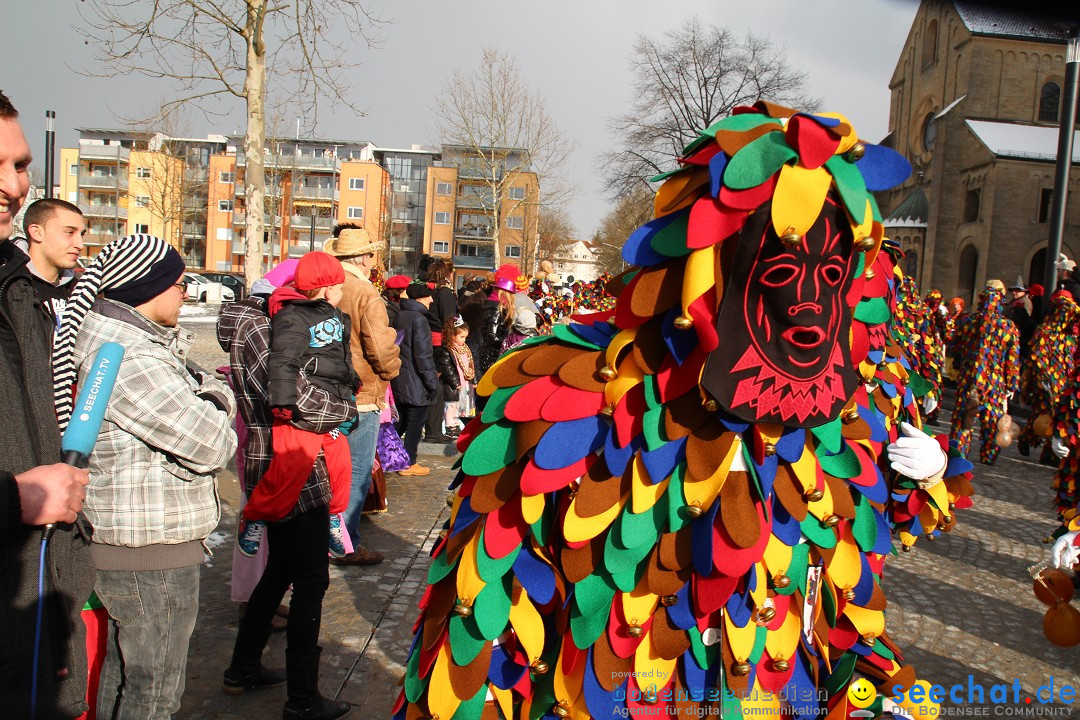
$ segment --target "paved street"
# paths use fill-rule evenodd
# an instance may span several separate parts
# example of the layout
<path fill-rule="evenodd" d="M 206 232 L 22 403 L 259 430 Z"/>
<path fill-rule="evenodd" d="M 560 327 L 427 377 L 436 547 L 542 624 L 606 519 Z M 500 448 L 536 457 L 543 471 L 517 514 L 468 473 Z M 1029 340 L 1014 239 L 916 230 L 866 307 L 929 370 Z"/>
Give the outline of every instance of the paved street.
<path fill-rule="evenodd" d="M 885 586 L 890 602 L 887 626 L 921 676 L 946 687 L 961 683 L 966 696 L 969 676 L 983 687 L 1020 681 L 1020 705 L 1013 704 L 1011 688 L 1007 707 L 989 708 L 989 715 L 1000 716 L 1047 710 L 1037 704 L 1025 706 L 1025 699 L 1052 680 L 1057 691 L 1065 684 L 1080 689 L 1080 647 L 1066 649 L 1050 645 L 1040 629 L 1045 608 L 1033 595 L 1027 567 L 1045 559 L 1047 549 L 1040 541 L 1054 525 L 1049 503 L 1051 470 L 1021 457 L 1014 447 L 1004 450 L 995 467 L 975 466 L 975 507 L 961 513 L 957 530 L 932 543 L 920 541 L 915 551 L 895 556 L 886 567 Z M 365 518 L 364 544 L 387 554 L 387 561 L 372 568 L 331 568 L 331 583 L 324 607 L 322 691 L 360 706 L 351 717 L 386 718 L 396 697 L 418 601 L 425 585 L 429 551 L 447 513 L 446 498 L 452 458 L 429 454 L 423 460 L 434 468 L 430 476 L 419 478 L 388 477 L 389 512 Z M 202 576 L 202 599 L 199 620 L 191 645 L 187 689 L 179 718 L 229 720 L 279 717 L 284 688 L 230 698 L 220 691 L 221 674 L 230 659 L 238 609 L 229 599 L 229 581 L 238 492 L 234 473 L 222 476 L 223 518 L 215 537 L 221 548 Z M 212 322 L 184 322 L 200 336 L 192 357 L 197 363 L 212 370 L 226 360 L 214 341 Z M 270 643 L 269 664 L 284 665 L 284 636 L 276 633 Z M 1076 706 L 1058 706 L 1053 717 L 1070 718 Z"/>

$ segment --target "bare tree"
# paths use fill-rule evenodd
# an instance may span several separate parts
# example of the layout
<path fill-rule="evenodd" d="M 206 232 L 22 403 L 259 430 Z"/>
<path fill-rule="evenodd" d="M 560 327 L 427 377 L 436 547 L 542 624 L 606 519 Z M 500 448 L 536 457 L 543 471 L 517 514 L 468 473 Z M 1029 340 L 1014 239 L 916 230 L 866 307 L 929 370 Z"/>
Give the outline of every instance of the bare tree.
<path fill-rule="evenodd" d="M 455 71 L 434 104 L 436 130 L 444 147 L 444 156 L 457 153 L 484 191 L 471 199 L 494 218 L 491 226 L 495 257 L 500 258 L 500 219 L 519 209 L 532 209 L 534 219 L 537 209 L 563 203 L 569 197 L 570 189 L 562 173 L 576 146 L 566 139 L 548 110 L 543 96 L 530 88 L 522 77 L 514 59 L 492 48 L 484 49 L 480 65 L 472 74 Z M 519 181 L 516 173 L 535 173 L 540 192 L 511 198 L 511 185 Z M 526 248 L 533 244 L 533 256 L 538 235 L 535 220 L 524 225 Z"/>
<path fill-rule="evenodd" d="M 622 257 L 622 248 L 626 240 L 634 230 L 653 217 L 653 192 L 643 184 L 618 201 L 616 207 L 605 216 L 589 244 L 596 260 L 599 272 L 619 273 L 627 267 Z"/>
<path fill-rule="evenodd" d="M 612 119 L 609 124 L 612 136 L 621 139 L 620 148 L 604 155 L 606 187 L 615 198 L 626 197 L 639 188 L 648 186 L 648 178 L 671 169 L 684 147 L 702 131 L 729 114 L 734 107 L 751 104 L 761 99 L 808 111 L 814 110 L 819 101 L 806 96 L 806 74 L 792 68 L 785 58 L 784 50 L 768 38 L 749 34 L 739 38 L 724 28 L 713 25 L 704 26 L 696 16 L 675 30 L 666 32 L 660 40 L 640 35 L 633 46 L 630 63 L 633 101 L 629 111 Z"/>
<path fill-rule="evenodd" d="M 176 106 L 195 103 L 206 112 L 221 111 L 215 102 L 230 96 L 246 101 L 245 139 L 246 243 L 245 274 L 249 285 L 261 275 L 265 178 L 263 163 L 268 78 L 284 87 L 315 124 L 320 99 L 328 99 L 364 114 L 350 102 L 346 72 L 357 66 L 355 46 L 358 38 L 373 47 L 372 29 L 383 23 L 358 0 L 88 0 L 80 5 L 87 42 L 96 46 L 103 76 L 135 74 L 172 81 L 179 95 L 161 108 L 164 112 Z"/>
<path fill-rule="evenodd" d="M 539 214 L 538 233 L 538 242 L 535 255 L 532 259 L 534 264 L 544 260 L 551 260 L 559 255 L 576 241 L 576 229 L 564 208 L 543 208 Z"/>

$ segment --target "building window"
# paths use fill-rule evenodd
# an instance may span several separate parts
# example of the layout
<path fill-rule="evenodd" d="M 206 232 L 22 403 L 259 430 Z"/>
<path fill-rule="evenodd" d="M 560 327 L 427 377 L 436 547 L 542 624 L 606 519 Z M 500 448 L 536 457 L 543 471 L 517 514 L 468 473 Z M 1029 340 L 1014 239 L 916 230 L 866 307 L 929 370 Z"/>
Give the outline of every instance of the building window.
<path fill-rule="evenodd" d="M 525 200 L 525 188 L 521 187 L 510 187 L 508 190 L 508 198 L 512 200 Z"/>
<path fill-rule="evenodd" d="M 151 168 L 145 167 L 137 167 L 136 172 L 136 177 L 142 179 L 147 179 L 151 178 Z"/>
<path fill-rule="evenodd" d="M 1058 84 L 1053 82 L 1048 82 L 1042 87 L 1039 106 L 1038 119 L 1041 122 L 1057 122 L 1060 108 L 1060 100 L 1061 90 Z"/>
<path fill-rule="evenodd" d="M 434 223 L 441 225 L 450 225 L 450 212 L 436 212 L 434 215 Z"/>
<path fill-rule="evenodd" d="M 365 189 L 365 178 L 349 178 L 349 190 L 356 190 L 361 191 Z"/>
<path fill-rule="evenodd" d="M 523 217 L 519 216 L 508 216 L 507 219 L 507 228 L 514 229 L 523 229 Z"/>
<path fill-rule="evenodd" d="M 447 196 L 452 194 L 452 184 L 448 182 L 437 182 L 436 185 L 436 195 L 442 195 Z"/>
<path fill-rule="evenodd" d="M 445 241 L 434 241 L 433 244 L 433 252 L 440 253 L 449 253 L 449 242 Z"/>
<path fill-rule="evenodd" d="M 509 245 L 504 248 L 504 253 L 506 257 L 511 258 L 521 258 L 521 250 L 520 246 Z"/>
<path fill-rule="evenodd" d="M 219 211 L 228 212 L 233 211 L 233 200 L 219 200 Z"/>
<path fill-rule="evenodd" d="M 937 56 L 938 34 L 938 26 L 936 20 L 931 20 L 927 27 L 923 45 L 922 62 L 923 67 L 929 66 L 936 62 Z"/>
<path fill-rule="evenodd" d="M 458 247 L 460 255 L 468 257 L 479 257 L 478 246 L 475 245 L 463 244 Z"/>
<path fill-rule="evenodd" d="M 964 222 L 973 222 L 978 220 L 980 207 L 980 190 L 974 189 L 966 192 L 965 197 Z"/>
<path fill-rule="evenodd" d="M 1049 221 L 1049 217 L 1052 204 L 1053 188 L 1042 188 L 1040 192 L 1038 214 L 1038 223 L 1045 223 Z"/>
<path fill-rule="evenodd" d="M 135 224 L 135 234 L 149 234 L 149 226 L 146 224 Z"/>
<path fill-rule="evenodd" d="M 140 195 L 135 196 L 135 201 L 136 207 L 140 207 L 145 208 L 149 206 L 150 199 L 149 196 Z"/>
<path fill-rule="evenodd" d="M 224 171 L 219 173 L 219 182 L 227 184 L 231 184 L 235 182 L 235 173 L 228 171 Z"/>
<path fill-rule="evenodd" d="M 962 298 L 970 305 L 974 295 L 975 283 L 975 276 L 978 263 L 978 252 L 974 246 L 968 244 L 961 253 L 959 262 L 957 279 L 959 292 L 958 296 Z"/>
<path fill-rule="evenodd" d="M 364 208 L 356 206 L 349 206 L 347 210 L 347 217 L 350 219 L 356 219 L 363 220 L 363 212 Z"/>
<path fill-rule="evenodd" d="M 933 146 L 936 136 L 936 121 L 933 111 L 924 118 L 922 130 L 922 144 L 925 151 L 930 152 Z"/>
<path fill-rule="evenodd" d="M 74 176 L 78 176 L 78 164 L 69 164 L 69 175 Z"/>

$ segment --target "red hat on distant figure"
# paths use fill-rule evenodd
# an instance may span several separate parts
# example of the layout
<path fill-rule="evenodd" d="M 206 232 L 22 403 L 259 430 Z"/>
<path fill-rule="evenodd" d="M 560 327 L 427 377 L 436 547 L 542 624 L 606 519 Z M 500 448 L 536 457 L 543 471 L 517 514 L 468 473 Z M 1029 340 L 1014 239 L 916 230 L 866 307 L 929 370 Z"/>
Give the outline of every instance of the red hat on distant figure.
<path fill-rule="evenodd" d="M 297 290 L 306 291 L 341 284 L 345 281 L 344 270 L 339 260 L 325 252 L 315 251 L 304 255 L 297 264 L 294 285 Z"/>
<path fill-rule="evenodd" d="M 1040 284 L 1032 284 L 1028 289 L 1028 294 L 1033 297 L 1040 297 L 1044 295 L 1044 287 Z"/>
<path fill-rule="evenodd" d="M 392 289 L 396 289 L 401 290 L 406 288 L 411 282 L 411 278 L 406 275 L 400 274 L 388 278 L 385 282 L 385 287 Z"/>

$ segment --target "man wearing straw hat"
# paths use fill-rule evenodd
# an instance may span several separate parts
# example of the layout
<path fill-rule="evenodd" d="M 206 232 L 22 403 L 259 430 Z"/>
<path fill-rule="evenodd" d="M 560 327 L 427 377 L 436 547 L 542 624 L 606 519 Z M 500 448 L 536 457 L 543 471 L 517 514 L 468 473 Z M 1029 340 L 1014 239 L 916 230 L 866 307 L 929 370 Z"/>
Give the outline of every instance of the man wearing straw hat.
<path fill-rule="evenodd" d="M 398 347 L 394 343 L 396 334 L 389 326 L 387 313 L 378 291 L 368 278 L 376 263 L 378 253 L 385 252 L 385 243 L 371 238 L 366 230 L 354 223 L 335 226 L 333 236 L 324 244 L 323 251 L 340 260 L 345 270 L 344 292 L 340 307 L 352 320 L 351 345 L 353 364 L 362 384 L 356 395 L 359 415 L 357 426 L 348 436 L 352 465 L 352 477 L 349 504 L 344 517 L 354 551 L 340 558 L 333 558 L 331 562 L 338 565 L 374 565 L 384 560 L 382 554 L 360 545 L 358 525 L 370 486 L 381 412 L 385 405 L 387 385 L 398 373 L 401 364 Z"/>

